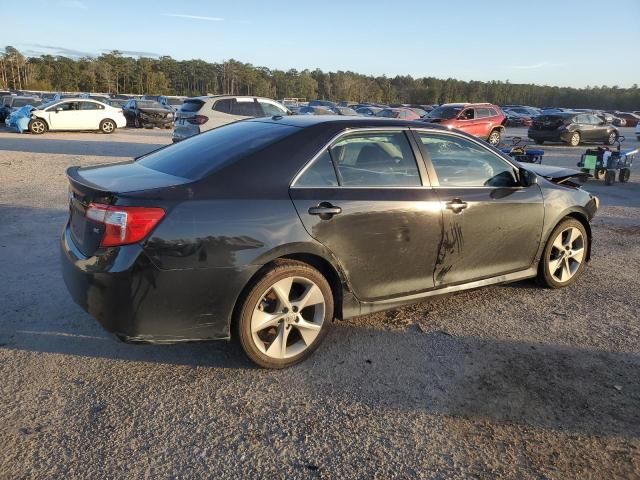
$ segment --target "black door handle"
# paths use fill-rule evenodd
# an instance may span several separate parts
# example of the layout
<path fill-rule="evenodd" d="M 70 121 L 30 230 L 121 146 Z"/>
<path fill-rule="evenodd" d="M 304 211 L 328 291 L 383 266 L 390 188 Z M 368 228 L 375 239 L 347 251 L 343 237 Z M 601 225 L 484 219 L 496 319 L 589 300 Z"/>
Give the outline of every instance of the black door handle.
<path fill-rule="evenodd" d="M 460 213 L 463 209 L 467 208 L 468 204 L 460 199 L 456 198 L 446 203 L 446 208 L 451 210 L 455 213 Z"/>
<path fill-rule="evenodd" d="M 309 208 L 308 213 L 311 215 L 318 215 L 322 219 L 330 219 L 334 215 L 340 214 L 343 210 L 341 208 L 333 205 L 328 202 L 321 202 L 318 206 Z"/>

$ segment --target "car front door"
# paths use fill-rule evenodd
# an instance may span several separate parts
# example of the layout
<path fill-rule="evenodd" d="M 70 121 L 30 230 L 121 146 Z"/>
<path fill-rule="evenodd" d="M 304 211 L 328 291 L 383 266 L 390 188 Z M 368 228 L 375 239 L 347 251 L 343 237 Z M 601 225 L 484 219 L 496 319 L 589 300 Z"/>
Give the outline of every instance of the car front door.
<path fill-rule="evenodd" d="M 370 301 L 401 296 L 431 289 L 434 285 L 433 275 L 442 233 L 442 215 L 437 195 L 428 185 L 424 163 L 416 160 L 417 147 L 403 128 L 387 130 L 366 129 L 345 133 L 320 153 L 294 181 L 290 190 L 290 195 L 308 233 L 332 252 L 342 268 L 357 298 L 363 301 Z"/>
<path fill-rule="evenodd" d="M 49 118 L 50 124 L 50 128 L 54 130 L 73 130 L 77 120 L 78 110 L 78 101 L 66 101 L 53 106 L 49 111 L 50 113 Z"/>
<path fill-rule="evenodd" d="M 479 135 L 477 126 L 476 113 L 475 109 L 471 108 L 466 108 L 459 114 L 457 123 L 456 128 L 475 136 Z"/>
<path fill-rule="evenodd" d="M 416 136 L 426 158 L 429 176 L 441 202 L 444 222 L 443 239 L 435 272 L 435 283 L 437 287 L 478 280 L 527 269 L 532 266 L 541 240 L 544 212 L 543 199 L 540 188 L 537 184 L 527 187 L 519 186 L 519 173 L 513 165 L 479 142 L 454 133 L 421 131 L 416 129 Z"/>
<path fill-rule="evenodd" d="M 589 121 L 592 126 L 593 134 L 592 141 L 604 142 L 608 139 L 609 131 L 609 127 L 605 121 L 594 115 L 588 115 Z"/>

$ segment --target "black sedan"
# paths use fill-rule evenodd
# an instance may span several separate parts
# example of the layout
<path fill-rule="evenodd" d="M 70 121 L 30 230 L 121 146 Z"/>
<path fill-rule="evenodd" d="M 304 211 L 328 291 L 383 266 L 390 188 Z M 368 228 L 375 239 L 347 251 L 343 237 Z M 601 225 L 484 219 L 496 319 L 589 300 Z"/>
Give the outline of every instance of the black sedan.
<path fill-rule="evenodd" d="M 422 301 L 436 295 L 534 277 L 545 287 L 566 287 L 580 276 L 590 255 L 591 235 L 590 223 L 599 202 L 571 179 L 580 172 L 543 167 L 539 175 L 518 165 L 487 144 L 467 134 L 421 123 L 378 118 L 323 116 L 275 117 L 241 121 L 206 132 L 134 160 L 108 166 L 72 167 L 67 172 L 70 184 L 69 219 L 60 240 L 64 279 L 73 298 L 108 330 L 128 342 L 159 343 L 236 338 L 250 359 L 262 367 L 282 368 L 299 362 L 316 349 L 333 321 Z"/>
<path fill-rule="evenodd" d="M 610 124 L 605 119 L 593 114 L 570 112 L 559 112 L 540 115 L 532 119 L 532 124 L 528 131 L 528 137 L 534 140 L 537 144 L 542 144 L 546 141 L 563 142 L 575 147 L 583 143 L 602 143 L 613 146 L 619 135 L 617 128 Z"/>
<path fill-rule="evenodd" d="M 159 127 L 170 128 L 174 125 L 175 118 L 175 114 L 171 107 L 161 104 L 153 100 L 147 100 L 129 99 L 122 107 L 125 116 L 127 120 L 127 125 L 138 128 L 142 127 L 147 128 Z"/>

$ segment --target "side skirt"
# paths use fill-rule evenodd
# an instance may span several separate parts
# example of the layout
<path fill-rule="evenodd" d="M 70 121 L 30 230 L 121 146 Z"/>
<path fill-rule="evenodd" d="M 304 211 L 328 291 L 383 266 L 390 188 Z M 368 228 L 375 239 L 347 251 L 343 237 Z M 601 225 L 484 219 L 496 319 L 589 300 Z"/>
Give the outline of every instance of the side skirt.
<path fill-rule="evenodd" d="M 353 316 L 373 313 L 420 302 L 430 297 L 449 294 L 467 290 L 474 289 L 491 285 L 514 282 L 535 277 L 537 274 L 537 267 L 531 267 L 529 269 L 471 282 L 457 285 L 440 288 L 407 296 L 388 299 L 372 302 L 360 302 L 360 310 L 357 314 L 355 309 L 349 309 L 344 312 L 344 317 L 348 318 Z"/>

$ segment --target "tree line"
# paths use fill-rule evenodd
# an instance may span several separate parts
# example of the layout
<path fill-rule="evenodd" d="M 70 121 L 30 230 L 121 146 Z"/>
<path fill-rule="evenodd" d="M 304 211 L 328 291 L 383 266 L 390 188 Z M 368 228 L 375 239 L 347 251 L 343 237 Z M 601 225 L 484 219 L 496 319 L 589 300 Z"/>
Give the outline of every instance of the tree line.
<path fill-rule="evenodd" d="M 498 81 L 483 82 L 429 77 L 417 78 L 399 75 L 394 77 L 365 75 L 349 71 L 325 72 L 321 70 L 282 70 L 259 67 L 231 59 L 220 63 L 212 63 L 197 59 L 180 61 L 167 56 L 157 58 L 129 57 L 116 50 L 99 56 L 74 59 L 63 56 L 42 55 L 38 57 L 28 57 L 8 45 L 0 55 L 0 88 L 22 90 L 72 91 L 112 93 L 185 95 L 190 96 L 212 94 L 254 95 L 274 98 L 295 98 L 339 100 L 384 103 L 438 104 L 458 101 L 489 102 L 500 105 L 511 104 L 628 110 L 640 110 L 640 90 L 635 83 L 630 89 L 613 86 L 595 86 L 580 88 L 520 84 Z"/>

